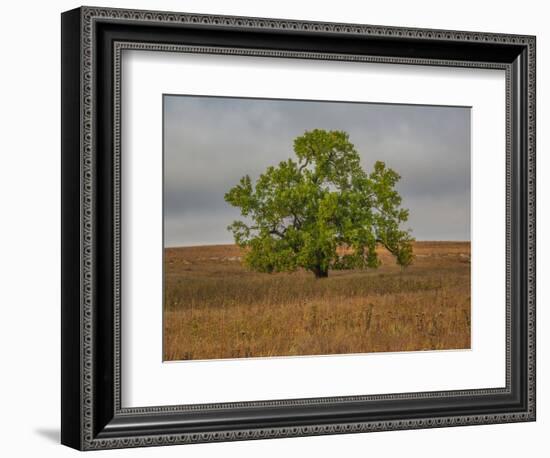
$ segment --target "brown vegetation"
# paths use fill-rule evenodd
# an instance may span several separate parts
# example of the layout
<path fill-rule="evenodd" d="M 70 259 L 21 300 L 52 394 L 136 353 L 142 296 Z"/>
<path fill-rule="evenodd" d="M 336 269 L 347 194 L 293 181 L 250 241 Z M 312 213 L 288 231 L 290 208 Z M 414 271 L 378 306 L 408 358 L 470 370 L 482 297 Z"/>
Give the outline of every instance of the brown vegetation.
<path fill-rule="evenodd" d="M 247 271 L 241 264 L 239 248 L 233 245 L 167 248 L 165 254 L 164 360 L 177 360 L 330 354 L 470 348 L 470 244 L 466 242 L 417 242 L 414 247 L 415 263 L 403 271 L 387 252 L 380 252 L 382 266 L 376 270 L 358 271 L 331 271 L 329 278 L 317 280 L 308 272 L 265 274 Z"/>

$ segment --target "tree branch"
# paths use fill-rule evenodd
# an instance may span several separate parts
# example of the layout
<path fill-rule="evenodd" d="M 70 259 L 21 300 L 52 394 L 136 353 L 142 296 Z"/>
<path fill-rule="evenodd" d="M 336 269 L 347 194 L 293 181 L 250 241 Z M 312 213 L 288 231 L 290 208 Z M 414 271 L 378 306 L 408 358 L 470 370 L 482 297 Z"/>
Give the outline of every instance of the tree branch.
<path fill-rule="evenodd" d="M 282 232 L 276 229 L 271 229 L 269 233 L 272 235 L 276 235 L 280 237 L 280 238 L 284 238 L 284 232 Z"/>
<path fill-rule="evenodd" d="M 376 242 L 382 244 L 391 254 L 395 255 L 395 252 L 398 250 L 392 249 L 391 249 L 389 245 L 386 242 L 379 238 L 378 239 L 377 237 Z"/>
<path fill-rule="evenodd" d="M 304 169 L 309 165 L 309 158 L 306 158 L 306 161 L 299 167 L 298 171 L 300 174 L 303 170 Z"/>

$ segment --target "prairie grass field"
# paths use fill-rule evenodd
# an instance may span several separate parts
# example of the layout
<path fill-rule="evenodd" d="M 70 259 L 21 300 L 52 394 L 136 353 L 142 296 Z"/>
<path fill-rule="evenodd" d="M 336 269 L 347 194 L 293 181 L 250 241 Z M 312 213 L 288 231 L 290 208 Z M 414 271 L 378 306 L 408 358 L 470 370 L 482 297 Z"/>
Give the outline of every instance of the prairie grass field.
<path fill-rule="evenodd" d="M 311 272 L 278 273 L 270 274 L 251 272 L 242 266 L 240 249 L 234 245 L 219 245 L 173 248 L 165 248 L 164 360 L 186 360 L 355 353 L 455 349 L 470 349 L 470 242 L 414 242 L 415 261 L 411 266 L 401 270 L 387 251 L 380 250 L 381 266 L 377 269 L 342 271 L 330 271 L 329 278 L 315 279 Z"/>

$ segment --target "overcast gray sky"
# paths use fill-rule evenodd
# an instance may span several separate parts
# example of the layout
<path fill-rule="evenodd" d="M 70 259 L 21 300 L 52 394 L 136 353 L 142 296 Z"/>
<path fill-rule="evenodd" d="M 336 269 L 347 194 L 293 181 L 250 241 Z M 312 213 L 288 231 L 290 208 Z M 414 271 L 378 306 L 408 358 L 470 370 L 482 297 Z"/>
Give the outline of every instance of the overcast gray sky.
<path fill-rule="evenodd" d="M 292 146 L 294 138 L 311 129 L 345 130 L 361 156 L 362 167 L 369 172 L 377 159 L 383 161 L 402 176 L 397 188 L 403 199 L 402 206 L 410 210 L 410 216 L 405 228 L 411 228 L 416 240 L 470 240 L 470 108 L 457 107 L 279 100 L 165 95 L 164 101 L 164 190 L 165 246 L 182 246 L 233 243 L 232 234 L 225 228 L 234 220 L 240 217 L 239 210 L 224 202 L 224 194 L 247 173 L 254 180 L 268 167 L 294 156 Z"/>

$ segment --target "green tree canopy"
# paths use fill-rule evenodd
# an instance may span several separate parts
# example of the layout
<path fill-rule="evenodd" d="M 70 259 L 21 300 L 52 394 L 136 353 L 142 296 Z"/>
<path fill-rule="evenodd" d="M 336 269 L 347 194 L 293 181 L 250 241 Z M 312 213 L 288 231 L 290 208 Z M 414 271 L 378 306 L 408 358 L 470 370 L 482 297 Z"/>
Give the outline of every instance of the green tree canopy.
<path fill-rule="evenodd" d="M 381 243 L 394 257 L 400 266 L 407 266 L 413 261 L 411 232 L 403 230 L 399 226 L 408 219 L 408 210 L 400 208 L 401 198 L 395 188 L 400 176 L 382 162 L 375 162 L 372 173 L 367 173 L 361 168 L 359 155 L 346 132 L 315 129 L 304 133 L 293 141 L 296 160 L 289 159 L 267 169 L 258 179 L 254 186 L 248 174 L 225 195 L 225 201 L 238 208 L 247 221 L 235 221 L 227 228 L 233 233 L 236 244 L 245 249 L 244 263 L 251 269 L 262 272 L 294 271 L 299 268 L 310 270 L 319 278 L 328 276 L 329 269 L 377 268 L 380 262 L 375 248 Z"/>

